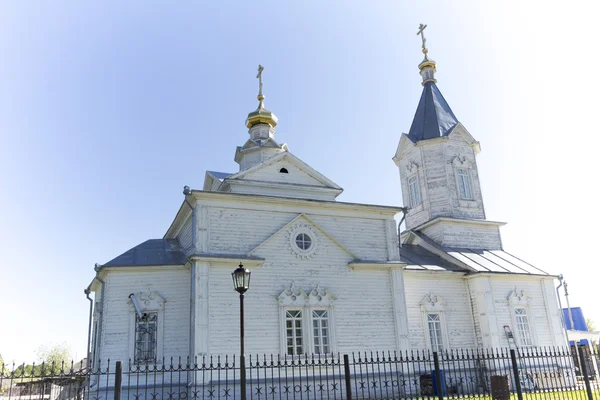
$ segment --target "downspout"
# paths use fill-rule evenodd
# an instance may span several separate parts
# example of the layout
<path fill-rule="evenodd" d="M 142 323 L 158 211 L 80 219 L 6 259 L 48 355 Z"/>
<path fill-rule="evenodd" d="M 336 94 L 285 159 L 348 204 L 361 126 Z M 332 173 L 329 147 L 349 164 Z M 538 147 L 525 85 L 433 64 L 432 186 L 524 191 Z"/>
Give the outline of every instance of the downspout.
<path fill-rule="evenodd" d="M 195 307 L 194 309 L 196 295 L 195 278 L 196 280 L 194 262 L 190 261 L 190 298 L 189 339 L 188 337 L 189 349 L 190 363 L 194 363 L 195 343 Z M 189 206 L 192 212 L 191 218 L 192 218 L 192 245 L 195 250 L 196 244 L 196 208 L 188 201 L 187 196 L 192 194 L 190 187 L 186 185 L 183 190 L 184 198 L 185 203 Z"/>
<path fill-rule="evenodd" d="M 398 225 L 398 229 L 397 227 L 398 233 L 398 244 L 399 250 L 402 246 L 401 237 L 401 226 L 402 224 L 405 220 L 408 210 L 407 208 L 401 208 L 403 215 Z"/>
<path fill-rule="evenodd" d="M 567 346 L 569 346 L 569 344 L 568 329 L 567 329 L 564 317 L 564 313 L 562 305 L 562 302 L 560 297 L 559 290 L 563 285 L 563 276 L 561 273 L 558 277 L 560 284 L 556 289 L 560 310 L 561 322 L 565 331 L 566 338 L 567 342 Z"/>
<path fill-rule="evenodd" d="M 101 296 L 99 308 L 98 312 L 99 314 L 99 318 L 97 330 L 96 334 L 97 342 L 96 349 L 94 349 L 94 358 L 93 362 L 97 360 L 98 362 L 100 359 L 100 350 L 102 346 L 98 346 L 102 339 L 101 333 L 102 333 L 103 320 L 105 297 L 105 281 L 101 279 L 99 275 L 102 265 L 96 263 L 94 269 L 96 271 L 96 275 L 94 279 L 101 283 Z M 94 366 L 92 362 L 92 367 Z"/>
<path fill-rule="evenodd" d="M 84 291 L 85 294 L 90 303 L 89 308 L 88 332 L 87 339 L 86 365 L 86 368 L 89 372 L 90 368 L 90 364 L 91 360 L 90 359 L 91 335 L 92 319 L 93 303 L 93 299 L 89 296 L 91 292 L 87 287 Z"/>

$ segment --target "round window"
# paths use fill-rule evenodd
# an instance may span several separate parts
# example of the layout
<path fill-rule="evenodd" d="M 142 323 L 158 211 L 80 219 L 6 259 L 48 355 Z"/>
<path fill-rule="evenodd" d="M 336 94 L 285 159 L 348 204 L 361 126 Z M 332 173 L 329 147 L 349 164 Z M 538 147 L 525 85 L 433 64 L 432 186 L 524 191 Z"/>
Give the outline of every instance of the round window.
<path fill-rule="evenodd" d="M 312 245 L 312 241 L 309 235 L 305 233 L 300 233 L 296 236 L 295 240 L 296 244 L 300 249 L 305 251 L 310 249 L 311 245 Z"/>

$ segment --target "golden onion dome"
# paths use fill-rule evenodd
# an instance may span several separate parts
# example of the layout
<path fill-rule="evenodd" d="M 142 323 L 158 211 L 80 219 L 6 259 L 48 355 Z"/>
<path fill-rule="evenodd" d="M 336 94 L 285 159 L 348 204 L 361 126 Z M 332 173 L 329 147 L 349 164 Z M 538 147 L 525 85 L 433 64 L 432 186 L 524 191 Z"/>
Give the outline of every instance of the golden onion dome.
<path fill-rule="evenodd" d="M 278 124 L 278 120 L 274 113 L 264 108 L 264 96 L 261 92 L 257 97 L 259 104 L 258 108 L 254 111 L 248 114 L 246 121 L 246 127 L 250 128 L 258 124 L 268 124 L 273 128 Z"/>

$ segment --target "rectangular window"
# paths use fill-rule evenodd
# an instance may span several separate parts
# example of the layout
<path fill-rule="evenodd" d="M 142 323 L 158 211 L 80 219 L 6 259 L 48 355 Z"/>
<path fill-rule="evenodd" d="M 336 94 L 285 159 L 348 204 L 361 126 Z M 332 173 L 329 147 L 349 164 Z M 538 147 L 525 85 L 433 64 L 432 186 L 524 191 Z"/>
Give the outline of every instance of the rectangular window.
<path fill-rule="evenodd" d="M 525 308 L 515 308 L 515 319 L 517 330 L 518 336 L 522 346 L 533 346 L 533 341 L 529 323 L 527 312 Z"/>
<path fill-rule="evenodd" d="M 408 179 L 409 198 L 410 206 L 414 207 L 420 204 L 421 202 L 420 190 L 419 189 L 418 180 L 416 176 L 413 176 Z"/>
<path fill-rule="evenodd" d="M 430 340 L 432 351 L 437 352 L 441 352 L 443 349 L 442 326 L 442 323 L 440 314 L 427 314 L 427 321 Z"/>
<path fill-rule="evenodd" d="M 157 340 L 158 318 L 158 312 L 150 312 L 148 313 L 144 313 L 141 318 L 136 312 L 135 319 L 135 342 L 134 363 L 152 363 L 156 362 L 157 354 Z"/>
<path fill-rule="evenodd" d="M 287 353 L 289 355 L 299 355 L 304 353 L 303 346 L 302 319 L 302 311 L 298 310 L 286 310 L 286 331 Z"/>
<path fill-rule="evenodd" d="M 473 197 L 470 182 L 469 171 L 466 169 L 457 169 L 458 182 L 460 198 L 466 200 L 473 200 Z"/>
<path fill-rule="evenodd" d="M 314 354 L 326 354 L 330 352 L 329 326 L 328 317 L 328 312 L 325 310 L 313 310 L 312 313 L 313 330 L 314 350 Z"/>

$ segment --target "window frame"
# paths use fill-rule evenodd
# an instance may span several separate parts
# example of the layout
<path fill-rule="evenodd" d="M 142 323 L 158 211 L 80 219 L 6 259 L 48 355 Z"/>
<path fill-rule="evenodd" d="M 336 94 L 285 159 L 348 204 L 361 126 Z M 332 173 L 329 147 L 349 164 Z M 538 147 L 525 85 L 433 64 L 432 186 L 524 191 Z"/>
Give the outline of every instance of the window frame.
<path fill-rule="evenodd" d="M 133 365 L 159 365 L 162 363 L 164 342 L 163 338 L 164 332 L 164 306 L 166 301 L 161 295 L 155 292 L 148 291 L 134 294 L 143 314 L 157 313 L 156 342 L 156 358 L 154 362 L 148 361 L 142 361 L 136 360 L 136 324 L 138 316 L 132 301 L 128 298 L 129 310 L 128 316 L 129 320 L 129 338 L 128 342 L 129 358 Z"/>
<path fill-rule="evenodd" d="M 518 290 L 515 288 L 510 293 L 507 298 L 508 305 L 513 329 L 511 329 L 516 344 L 520 347 L 528 348 L 537 346 L 538 340 L 535 327 L 535 323 L 533 321 L 533 315 L 531 311 L 530 302 L 531 299 L 525 290 Z M 518 327 L 516 312 L 517 309 L 524 309 L 527 317 L 530 338 L 531 340 L 531 344 L 524 344 L 524 340 Z"/>
<path fill-rule="evenodd" d="M 140 364 L 155 364 L 158 359 L 158 325 L 159 313 L 156 311 L 145 311 L 142 315 L 141 321 L 138 314 L 134 312 L 134 341 L 133 364 L 137 365 Z M 154 325 L 153 343 L 154 351 L 153 349 L 154 359 L 143 358 L 138 358 L 138 353 L 146 353 L 150 350 L 139 350 L 139 332 L 138 327 L 144 324 L 146 329 L 150 324 L 148 320 L 148 316 L 156 316 L 156 319 L 152 325 Z M 143 343 L 147 342 L 150 343 L 150 340 L 144 340 Z M 150 335 L 146 333 L 142 335 Z"/>
<path fill-rule="evenodd" d="M 429 345 L 432 351 L 442 352 L 447 349 L 444 342 L 443 325 L 442 320 L 442 316 L 440 312 L 427 312 L 425 316 L 426 322 L 427 335 L 429 338 Z M 432 329 L 431 324 L 433 322 L 439 326 L 439 337 L 436 332 L 437 339 L 437 343 L 433 343 Z M 430 321 L 430 316 L 437 316 L 438 319 L 435 321 Z M 438 329 L 435 330 L 438 331 Z"/>
<path fill-rule="evenodd" d="M 450 350 L 449 335 L 448 337 L 446 318 L 446 303 L 442 298 L 432 293 L 428 293 L 421 301 L 420 305 L 422 316 L 422 321 L 426 348 L 430 349 L 433 353 L 437 350 L 433 348 L 431 334 L 429 327 L 429 321 L 428 319 L 429 315 L 438 315 L 439 317 L 441 341 L 442 341 L 442 351 L 446 351 Z"/>
<path fill-rule="evenodd" d="M 464 167 L 456 167 L 455 172 L 456 172 L 457 188 L 458 196 L 460 200 L 473 201 L 475 200 L 471 175 L 470 168 Z M 464 198 L 461 188 L 461 177 L 463 178 L 462 181 L 466 184 L 465 189 L 468 185 L 468 191 L 471 197 L 466 197 L 466 189 Z M 464 171 L 464 174 L 463 174 L 459 171 Z"/>
<path fill-rule="evenodd" d="M 312 346 L 313 354 L 331 354 L 332 345 L 331 338 L 331 312 L 329 309 L 320 307 L 310 307 L 310 319 L 312 323 L 310 326 L 307 326 L 307 329 L 311 330 L 312 336 Z M 322 335 L 323 326 L 319 323 L 319 327 L 315 327 L 315 321 L 323 321 L 323 320 L 327 321 L 327 335 L 325 336 Z M 326 318 L 319 317 L 315 318 L 315 313 L 320 311 L 326 313 Z M 318 346 L 322 348 L 326 346 L 328 351 L 325 351 L 317 353 L 314 349 Z M 327 338 L 328 344 L 323 344 L 322 339 L 318 345 L 316 343 L 317 336 L 320 339 Z M 315 328 L 319 331 L 318 335 L 315 335 Z"/>
<path fill-rule="evenodd" d="M 422 197 L 420 187 L 420 183 L 419 178 L 417 172 L 407 177 L 408 202 L 410 207 L 414 208 L 422 204 Z M 415 192 L 416 201 L 413 197 L 413 192 L 411 189 L 412 183 L 411 185 L 411 180 L 414 180 L 414 184 Z"/>
<path fill-rule="evenodd" d="M 328 291 L 317 286 L 307 295 L 305 291 L 297 287 L 292 283 L 289 288 L 283 291 L 278 297 L 278 301 L 280 305 L 280 354 L 287 357 L 298 357 L 315 354 L 324 355 L 336 353 L 336 346 L 333 302 L 336 298 Z M 294 310 L 302 311 L 301 325 L 303 338 L 302 345 L 304 350 L 302 354 L 288 354 L 287 317 L 287 313 Z M 327 311 L 327 316 L 328 344 L 329 348 L 327 353 L 315 353 L 315 337 L 313 327 L 314 322 L 313 311 Z M 294 346 L 294 353 L 297 351 Z"/>
<path fill-rule="evenodd" d="M 294 307 L 284 308 L 284 322 L 283 320 L 284 328 L 284 341 L 285 353 L 283 354 L 294 356 L 301 355 L 305 353 L 297 354 L 297 350 L 298 346 L 295 342 L 297 338 L 295 331 L 299 328 L 297 328 L 294 323 L 291 329 L 293 333 L 292 338 L 293 342 L 292 344 L 293 354 L 289 354 L 288 351 L 290 346 L 288 343 L 289 338 L 288 333 L 288 328 L 287 324 L 288 320 L 288 313 L 291 311 L 296 311 L 300 312 L 300 318 L 296 318 L 292 317 L 292 321 L 300 321 L 300 325 L 301 335 L 300 337 L 302 342 L 300 346 L 304 351 L 306 348 L 306 336 L 304 326 L 305 312 L 302 308 Z"/>
<path fill-rule="evenodd" d="M 512 311 L 515 322 L 515 329 L 519 343 L 521 347 L 534 347 L 533 333 L 532 335 L 530 312 L 529 314 L 527 307 L 517 306 L 519 307 L 514 307 Z M 519 327 L 521 325 L 525 325 L 527 328 L 527 332 L 528 338 L 526 338 L 523 331 L 521 331 Z M 519 320 L 521 316 L 525 316 L 526 320 L 526 324 L 520 323 Z M 523 310 L 525 314 L 517 315 L 517 310 Z M 530 343 L 526 343 L 525 339 L 529 339 Z"/>

